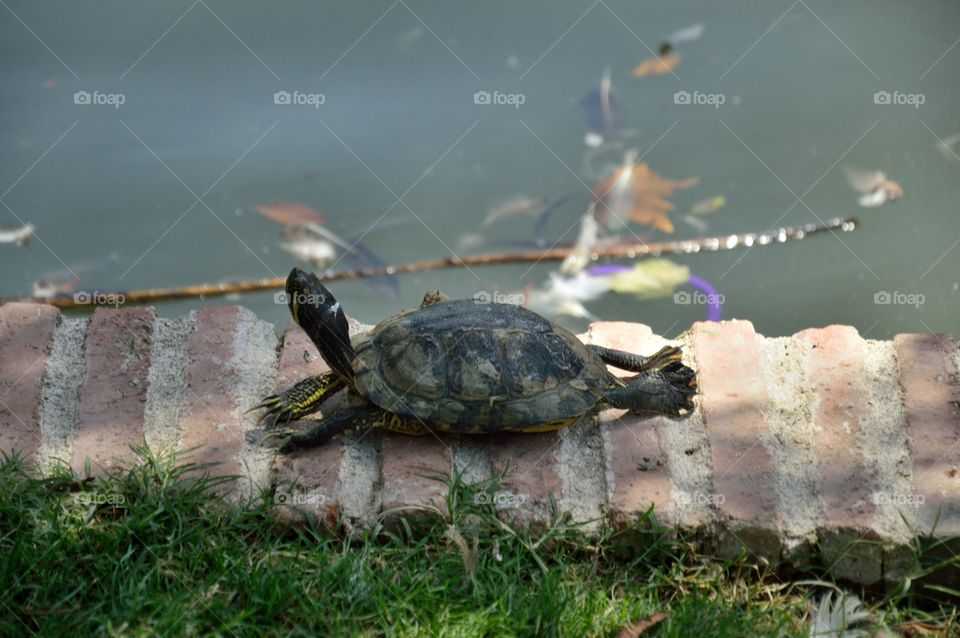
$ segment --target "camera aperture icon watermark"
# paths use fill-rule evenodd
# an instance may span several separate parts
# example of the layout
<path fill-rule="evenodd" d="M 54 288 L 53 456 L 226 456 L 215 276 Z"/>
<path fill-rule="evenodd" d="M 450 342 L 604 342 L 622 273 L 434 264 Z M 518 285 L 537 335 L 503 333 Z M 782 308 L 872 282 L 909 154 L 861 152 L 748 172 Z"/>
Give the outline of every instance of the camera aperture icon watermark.
<path fill-rule="evenodd" d="M 874 305 L 908 305 L 917 308 L 925 303 L 925 295 L 921 293 L 908 293 L 897 291 L 890 292 L 886 291 L 879 291 L 874 294 Z"/>
<path fill-rule="evenodd" d="M 693 105 L 712 106 L 717 109 L 726 102 L 726 96 L 722 93 L 705 93 L 698 91 L 688 92 L 690 91 L 676 91 L 673 97 L 674 104 L 681 105 Z"/>
<path fill-rule="evenodd" d="M 689 506 L 692 505 L 701 506 L 720 507 L 725 503 L 726 499 L 723 494 L 700 493 L 702 492 L 690 493 L 685 491 L 681 491 L 676 495 L 676 500 L 679 505 Z"/>
<path fill-rule="evenodd" d="M 490 303 L 513 305 L 521 306 L 525 304 L 526 300 L 526 295 L 521 292 L 480 291 L 473 294 L 473 299 L 476 303 L 483 304 L 492 304 Z"/>
<path fill-rule="evenodd" d="M 124 93 L 105 93 L 98 91 L 91 92 L 82 90 L 73 93 L 73 103 L 77 105 L 85 105 L 112 106 L 117 109 L 127 101 Z"/>
<path fill-rule="evenodd" d="M 919 93 L 904 93 L 897 91 L 890 92 L 881 90 L 874 93 L 873 100 L 874 104 L 879 105 L 887 105 L 910 106 L 918 108 L 926 102 L 925 94 Z"/>
<path fill-rule="evenodd" d="M 522 506 L 528 499 L 527 495 L 523 494 L 518 494 L 507 491 L 488 492 L 482 491 L 476 493 L 473 500 L 475 505 L 484 505 L 493 504 L 497 509 L 517 508 Z"/>
<path fill-rule="evenodd" d="M 481 90 L 474 93 L 472 102 L 476 105 L 509 105 L 518 108 L 525 103 L 526 99 L 525 94 L 521 93 L 502 93 L 498 91 L 490 92 Z"/>
<path fill-rule="evenodd" d="M 327 501 L 327 495 L 320 493 L 286 492 L 278 492 L 274 494 L 273 500 L 274 504 L 298 507 L 311 507 L 316 506 L 323 507 Z"/>
<path fill-rule="evenodd" d="M 674 303 L 682 305 L 705 305 L 716 306 L 725 304 L 725 295 L 718 293 L 711 293 L 709 294 L 698 291 L 688 292 L 690 291 L 679 291 L 673 294 Z"/>
<path fill-rule="evenodd" d="M 115 308 L 125 304 L 125 297 L 124 293 L 92 291 L 78 291 L 73 294 L 74 304 L 81 305 L 111 306 Z"/>
<path fill-rule="evenodd" d="M 273 104 L 278 105 L 311 106 L 317 109 L 326 102 L 324 93 L 309 93 L 298 91 L 291 92 L 282 90 L 274 93 L 273 98 Z"/>
<path fill-rule="evenodd" d="M 326 296 L 321 293 L 310 293 L 298 292 L 290 294 L 285 291 L 278 291 L 274 296 L 274 303 L 278 305 L 288 305 L 294 302 L 299 306 L 318 306 L 326 303 Z"/>
<path fill-rule="evenodd" d="M 875 505 L 901 507 L 911 507 L 925 504 L 925 496 L 922 494 L 893 494 L 885 492 L 877 492 L 872 495 L 872 500 Z"/>

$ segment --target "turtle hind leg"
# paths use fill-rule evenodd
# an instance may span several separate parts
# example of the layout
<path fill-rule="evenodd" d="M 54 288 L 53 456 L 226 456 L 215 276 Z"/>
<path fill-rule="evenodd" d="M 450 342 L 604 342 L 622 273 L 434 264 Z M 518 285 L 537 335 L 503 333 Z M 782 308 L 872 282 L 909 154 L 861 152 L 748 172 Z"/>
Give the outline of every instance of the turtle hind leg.
<path fill-rule="evenodd" d="M 693 398 L 698 388 L 695 371 L 675 361 L 661 370 L 648 371 L 626 385 L 614 388 L 605 395 L 603 403 L 609 406 L 629 410 L 635 414 L 659 414 L 677 416 L 690 412 L 694 409 Z"/>
<path fill-rule="evenodd" d="M 317 446 L 326 443 L 335 436 L 346 431 L 361 431 L 378 425 L 382 410 L 372 404 L 367 403 L 362 405 L 353 405 L 342 409 L 312 424 L 309 428 L 302 430 L 288 428 L 275 432 L 278 443 L 277 448 L 280 452 L 288 452 L 293 450 Z"/>
<path fill-rule="evenodd" d="M 640 373 L 667 368 L 672 364 L 681 362 L 682 351 L 679 347 L 671 346 L 666 346 L 650 357 L 622 351 L 610 349 L 595 345 L 587 345 L 588 349 L 596 354 L 607 364 L 622 369 Z"/>
<path fill-rule="evenodd" d="M 302 380 L 284 392 L 266 397 L 258 404 L 249 410 L 266 409 L 258 422 L 265 422 L 274 427 L 277 423 L 297 420 L 317 411 L 322 405 L 324 401 L 346 385 L 342 378 L 334 372 L 329 372 Z"/>

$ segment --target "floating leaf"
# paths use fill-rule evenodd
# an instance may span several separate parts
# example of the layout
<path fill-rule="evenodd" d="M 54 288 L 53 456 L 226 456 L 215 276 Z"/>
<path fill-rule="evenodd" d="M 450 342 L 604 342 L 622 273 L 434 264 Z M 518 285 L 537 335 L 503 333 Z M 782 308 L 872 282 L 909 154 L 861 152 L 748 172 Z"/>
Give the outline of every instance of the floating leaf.
<path fill-rule="evenodd" d="M 661 76 L 674 71 L 681 61 L 681 56 L 675 52 L 668 52 L 664 54 L 644 59 L 633 69 L 632 74 L 633 78 L 640 78 L 648 76 Z"/>
<path fill-rule="evenodd" d="M 673 195 L 675 191 L 691 187 L 699 183 L 699 178 L 688 178 L 680 180 L 672 180 L 659 175 L 644 163 L 634 164 L 635 151 L 626 153 L 624 164 L 613 172 L 612 176 L 598 185 L 594 190 L 594 213 L 599 223 L 612 230 L 620 230 L 616 227 L 628 221 L 645 224 L 669 233 L 673 232 L 674 226 L 667 214 L 676 207 L 665 198 Z"/>
<path fill-rule="evenodd" d="M 268 204 L 256 206 L 255 210 L 270 220 L 283 225 L 297 225 L 310 223 L 317 224 L 323 224 L 326 219 L 324 215 L 310 206 L 294 202 L 275 202 Z"/>
<path fill-rule="evenodd" d="M 611 284 L 613 292 L 634 294 L 642 298 L 666 297 L 671 295 L 676 287 L 687 282 L 690 276 L 689 267 L 678 264 L 667 259 L 651 259 L 638 262 L 630 269 L 616 273 L 611 276 Z"/>

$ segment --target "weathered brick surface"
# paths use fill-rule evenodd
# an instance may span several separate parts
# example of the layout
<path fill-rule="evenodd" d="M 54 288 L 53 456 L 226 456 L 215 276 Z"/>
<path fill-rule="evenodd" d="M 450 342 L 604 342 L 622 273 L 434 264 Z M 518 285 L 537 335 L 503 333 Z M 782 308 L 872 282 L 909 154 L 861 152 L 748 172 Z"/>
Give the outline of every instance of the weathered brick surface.
<path fill-rule="evenodd" d="M 493 496 L 503 517 L 535 524 L 547 522 L 552 499 L 580 520 L 629 520 L 653 506 L 661 522 L 696 532 L 705 549 L 729 556 L 745 547 L 761 558 L 802 567 L 805 560 L 833 566 L 833 575 L 871 585 L 882 578 L 891 584 L 911 570 L 910 530 L 904 531 L 900 512 L 921 531 L 941 538 L 960 534 L 960 389 L 957 346 L 947 335 L 900 335 L 892 342 L 863 341 L 853 328 L 835 326 L 764 341 L 747 321 L 698 324 L 681 338 L 686 360 L 700 372 L 699 409 L 687 419 L 637 418 L 615 409 L 601 413 L 599 429 L 587 421 L 562 432 L 464 437 L 407 437 L 390 433 L 340 437 L 323 446 L 277 457 L 272 478 L 277 494 L 296 510 L 308 510 L 328 524 L 374 525 L 382 512 L 443 504 L 444 486 L 426 474 L 449 475 L 454 460 L 474 481 L 505 470 L 501 491 Z M 198 447 L 190 460 L 218 464 L 213 473 L 240 475 L 254 492 L 266 482 L 269 454 L 244 440 L 256 417 L 243 414 L 261 395 L 327 369 L 300 328 L 289 327 L 278 362 L 272 328 L 238 306 L 203 309 L 153 344 L 157 321 L 152 310 L 98 310 L 88 322 L 62 320 L 53 308 L 13 304 L 0 307 L 0 446 L 63 456 L 80 469 L 88 456 L 98 470 L 128 453 L 129 444 L 141 441 L 146 397 L 172 397 L 170 442 L 180 437 L 179 449 Z M 643 326 L 617 323 L 593 324 L 586 341 L 647 355 L 666 343 Z M 173 334 L 186 346 L 178 356 L 158 356 Z M 960 548 L 947 542 L 937 549 L 944 560 Z M 797 468 L 797 453 L 809 454 L 808 471 Z M 185 385 L 172 382 L 169 375 L 185 375 Z"/>
<path fill-rule="evenodd" d="M 601 413 L 599 420 L 605 447 L 606 480 L 608 493 L 608 510 L 611 519 L 622 522 L 634 520 L 653 506 L 659 522 L 666 525 L 673 525 L 676 520 L 668 462 L 666 428 L 672 427 L 672 420 L 660 417 L 640 417 L 623 410 L 610 409 Z M 622 322 L 601 322 L 590 325 L 588 336 L 589 343 L 609 348 L 650 355 L 662 346 L 662 341 L 655 338 L 649 326 Z M 610 367 L 611 372 L 620 377 L 635 376 L 632 372 Z"/>
<path fill-rule="evenodd" d="M 197 314 L 194 330 L 189 338 L 187 354 L 187 385 L 184 395 L 184 405 L 181 415 L 182 438 L 179 446 L 181 450 L 190 450 L 190 461 L 202 464 L 216 464 L 208 472 L 215 475 L 242 475 L 244 469 L 238 457 L 245 444 L 242 422 L 236 408 L 236 388 L 240 381 L 238 368 L 234 365 L 235 343 L 240 320 L 240 307 L 203 308 Z"/>
<path fill-rule="evenodd" d="M 807 362 L 808 378 L 818 399 L 811 408 L 814 430 L 814 453 L 817 459 L 820 489 L 824 506 L 825 519 L 819 535 L 828 563 L 837 573 L 845 573 L 850 570 L 864 570 L 859 582 L 876 582 L 880 580 L 881 546 L 868 543 L 852 544 L 858 541 L 878 540 L 879 512 L 875 496 L 879 486 L 868 461 L 863 455 L 862 430 L 869 407 L 864 399 L 864 343 L 856 329 L 848 326 L 831 326 L 823 329 L 809 329 L 797 334 L 797 338 L 808 340 L 812 345 Z M 863 556 L 864 552 L 876 555 Z"/>
<path fill-rule="evenodd" d="M 289 507 L 289 513 L 295 521 L 302 512 L 308 512 L 317 519 L 330 525 L 336 524 L 339 511 L 340 485 L 339 473 L 343 456 L 342 441 L 336 439 L 328 444 L 311 449 L 298 451 L 277 458 L 274 468 L 274 479 L 276 487 L 276 500 Z M 329 369 L 304 331 L 291 320 L 284 335 L 275 391 L 284 391 L 302 379 L 324 373 Z M 325 412 L 321 411 L 311 418 L 322 418 Z"/>
<path fill-rule="evenodd" d="M 381 474 L 383 485 L 381 508 L 392 519 L 404 512 L 398 511 L 408 507 L 431 506 L 446 512 L 445 498 L 446 486 L 441 480 L 451 475 L 453 462 L 451 445 L 453 437 L 432 433 L 421 436 L 410 436 L 394 433 L 384 433 L 381 439 Z M 417 510 L 413 509 L 406 514 L 416 514 Z"/>
<path fill-rule="evenodd" d="M 41 436 L 38 412 L 41 394 L 41 378 L 52 341 L 55 327 L 60 318 L 60 312 L 54 307 L 35 304 L 11 303 L 0 306 L 0 451 L 16 450 L 28 457 L 36 452 L 41 442 Z"/>
<path fill-rule="evenodd" d="M 80 399 L 72 463 L 75 472 L 82 473 L 88 467 L 95 472 L 106 470 L 120 463 L 129 461 L 135 456 L 129 446 L 141 443 L 143 434 L 143 412 L 147 389 L 147 378 L 150 367 L 150 352 L 156 315 L 152 308 L 109 309 L 99 307 L 93 314 L 86 334 L 84 379 L 80 388 Z"/>
<path fill-rule="evenodd" d="M 769 431 L 764 414 L 769 398 L 760 364 L 756 333 L 751 323 L 746 321 L 727 321 L 719 323 L 695 323 L 693 338 L 698 363 L 703 418 L 708 430 L 713 464 L 713 482 L 715 493 L 693 496 L 714 502 L 720 514 L 723 530 L 720 536 L 720 552 L 729 555 L 736 554 L 744 547 L 757 556 L 776 562 L 781 552 L 778 524 L 775 466 L 773 456 L 762 441 Z"/>
<path fill-rule="evenodd" d="M 944 334 L 925 334 L 921 335 L 898 335 L 894 341 L 900 368 L 900 383 L 903 389 L 910 451 L 913 463 L 913 484 L 919 503 L 918 523 L 921 531 L 928 533 L 936 526 L 937 534 L 943 536 L 960 536 L 960 381 L 957 368 L 957 348 L 953 338 Z"/>

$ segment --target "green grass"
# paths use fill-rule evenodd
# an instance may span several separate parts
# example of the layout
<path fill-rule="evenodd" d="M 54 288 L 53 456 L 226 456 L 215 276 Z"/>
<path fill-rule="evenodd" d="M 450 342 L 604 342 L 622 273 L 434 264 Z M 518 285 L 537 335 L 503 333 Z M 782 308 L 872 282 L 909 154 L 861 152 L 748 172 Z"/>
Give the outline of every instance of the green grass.
<path fill-rule="evenodd" d="M 545 530 L 520 530 L 498 520 L 491 505 L 475 505 L 475 488 L 453 479 L 446 514 L 422 512 L 391 531 L 380 528 L 365 534 L 329 533 L 315 525 L 295 530 L 283 525 L 270 498 L 249 509 L 222 506 L 215 495 L 224 480 L 187 480 L 199 469 L 173 457 L 158 457 L 141 448 L 139 465 L 104 479 L 77 481 L 64 470 L 42 479 L 17 458 L 0 461 L 0 635 L 88 636 L 274 635 L 615 636 L 622 627 L 663 610 L 670 616 L 644 636 L 806 636 L 809 598 L 828 584 L 790 585 L 742 561 L 703 561 L 680 540 L 665 536 L 649 518 L 624 531 L 590 539 L 560 517 Z M 879 626 L 917 621 L 946 628 L 957 612 L 922 599 L 916 588 L 867 604 Z"/>

